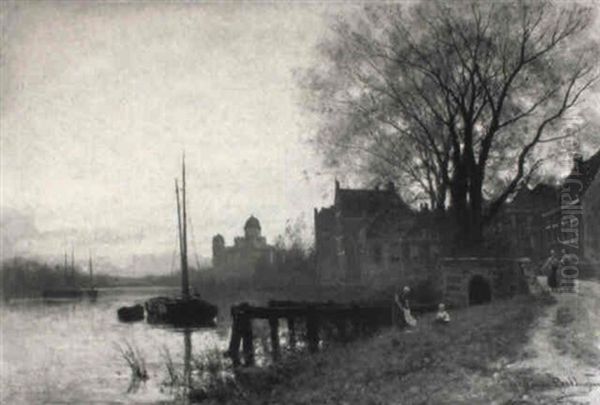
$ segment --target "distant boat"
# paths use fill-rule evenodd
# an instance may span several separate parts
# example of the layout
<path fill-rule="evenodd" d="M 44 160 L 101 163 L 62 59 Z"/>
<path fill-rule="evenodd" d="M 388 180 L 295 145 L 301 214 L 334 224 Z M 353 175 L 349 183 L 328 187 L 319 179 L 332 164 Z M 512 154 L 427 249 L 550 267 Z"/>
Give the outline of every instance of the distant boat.
<path fill-rule="evenodd" d="M 74 254 L 72 250 L 71 259 L 71 275 L 70 280 L 67 274 L 67 255 L 65 252 L 64 279 L 66 286 L 61 288 L 42 290 L 42 297 L 46 299 L 78 299 L 86 297 L 91 298 L 89 299 L 94 300 L 98 297 L 98 292 L 93 283 L 93 272 L 91 254 L 89 261 L 90 283 L 90 288 L 84 289 L 73 285 L 75 272 L 74 267 Z"/>
<path fill-rule="evenodd" d="M 132 306 L 127 306 L 119 308 L 117 312 L 118 318 L 121 322 L 131 322 L 140 321 L 144 319 L 144 307 L 139 304 Z"/>
<path fill-rule="evenodd" d="M 218 313 L 218 307 L 202 299 L 198 295 L 191 296 L 189 290 L 189 277 L 187 257 L 186 190 L 185 173 L 185 161 L 183 161 L 182 168 L 182 195 L 180 204 L 179 187 L 176 179 L 175 186 L 177 203 L 178 225 L 178 229 L 181 265 L 181 279 L 182 283 L 181 297 L 158 297 L 152 298 L 145 302 L 148 323 L 157 324 L 165 324 L 182 327 L 191 326 L 214 326 L 216 323 L 215 319 Z"/>
<path fill-rule="evenodd" d="M 84 295 L 93 300 L 97 298 L 98 294 L 98 290 L 95 288 L 93 276 L 93 267 L 91 254 L 90 252 L 89 261 L 89 265 L 88 263 L 89 268 L 90 284 L 89 288 L 87 289 L 82 290 Z"/>

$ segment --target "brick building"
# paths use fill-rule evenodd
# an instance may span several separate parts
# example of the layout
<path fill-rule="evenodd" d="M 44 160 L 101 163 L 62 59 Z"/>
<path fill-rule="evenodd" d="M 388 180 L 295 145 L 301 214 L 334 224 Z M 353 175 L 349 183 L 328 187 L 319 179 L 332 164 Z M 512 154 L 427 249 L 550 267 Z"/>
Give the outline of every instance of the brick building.
<path fill-rule="evenodd" d="M 393 183 L 389 183 L 385 188 L 365 189 L 343 189 L 336 180 L 333 206 L 315 210 L 315 239 L 317 275 L 321 284 L 356 284 L 372 286 L 384 285 L 389 283 L 424 278 L 433 270 L 440 253 L 439 235 L 433 226 L 432 218 L 433 214 L 424 208 L 419 212 L 414 210 L 405 203 L 397 193 Z"/>
<path fill-rule="evenodd" d="M 570 174 L 564 180 L 558 192 L 557 202 L 553 208 L 544 212 L 542 216 L 544 220 L 543 228 L 546 254 L 551 248 L 559 252 L 563 250 L 575 254 L 582 260 L 586 259 L 597 262 L 599 254 L 598 246 L 600 238 L 599 227 L 600 227 L 598 174 L 600 170 L 600 150 L 585 161 L 580 155 L 575 157 L 573 167 Z"/>

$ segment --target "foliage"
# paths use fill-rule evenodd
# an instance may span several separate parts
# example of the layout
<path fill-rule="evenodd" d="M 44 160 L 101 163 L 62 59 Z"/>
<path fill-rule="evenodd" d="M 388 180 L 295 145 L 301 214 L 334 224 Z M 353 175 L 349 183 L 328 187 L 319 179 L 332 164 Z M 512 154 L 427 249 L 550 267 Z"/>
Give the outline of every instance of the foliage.
<path fill-rule="evenodd" d="M 456 240 L 467 244 L 481 241 L 483 229 L 512 195 L 536 172 L 542 155 L 560 140 L 574 136 L 567 123 L 580 123 L 584 118 L 576 115 L 578 104 L 597 79 L 598 48 L 588 34 L 594 10 L 576 3 L 562 3 L 515 1 L 497 3 L 484 1 L 457 2 L 423 1 L 414 3 L 367 5 L 359 15 L 339 19 L 333 27 L 333 35 L 321 43 L 319 65 L 309 71 L 304 82 L 309 105 L 319 120 L 319 131 L 315 138 L 317 148 L 325 153 L 326 163 L 370 177 L 396 180 L 404 191 L 428 199 L 433 207 L 443 210 L 449 203 L 463 237 Z"/>
<path fill-rule="evenodd" d="M 272 264 L 265 258 L 258 262 L 255 269 L 255 275 L 254 280 L 256 285 L 272 286 L 277 285 L 284 285 L 305 284 L 314 282 L 315 272 L 315 259 L 313 247 L 307 244 L 304 239 L 304 235 L 307 227 L 301 217 L 295 221 L 287 220 L 284 235 L 279 235 L 276 240 L 275 245 L 275 260 Z"/>

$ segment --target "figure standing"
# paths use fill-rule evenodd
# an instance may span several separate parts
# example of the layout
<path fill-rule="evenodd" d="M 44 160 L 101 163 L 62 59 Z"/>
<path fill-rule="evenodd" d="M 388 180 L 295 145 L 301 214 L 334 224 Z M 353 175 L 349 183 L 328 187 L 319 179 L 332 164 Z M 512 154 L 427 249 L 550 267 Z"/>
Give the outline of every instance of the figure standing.
<path fill-rule="evenodd" d="M 547 275 L 547 283 L 550 290 L 554 291 L 558 286 L 558 273 L 560 262 L 554 250 L 551 250 L 549 258 L 547 259 L 542 268 L 542 272 Z"/>
<path fill-rule="evenodd" d="M 409 298 L 410 292 L 410 288 L 407 286 L 405 286 L 400 294 L 397 291 L 394 298 L 396 307 L 399 309 L 399 315 L 401 315 L 404 325 L 411 326 L 416 326 L 416 321 L 410 311 Z"/>

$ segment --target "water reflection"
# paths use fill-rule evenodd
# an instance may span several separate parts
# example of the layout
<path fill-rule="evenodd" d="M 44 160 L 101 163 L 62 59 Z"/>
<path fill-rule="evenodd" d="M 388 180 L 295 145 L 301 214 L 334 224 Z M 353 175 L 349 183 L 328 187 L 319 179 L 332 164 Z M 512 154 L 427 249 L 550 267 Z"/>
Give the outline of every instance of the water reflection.
<path fill-rule="evenodd" d="M 189 397 L 189 391 L 192 387 L 191 374 L 191 361 L 192 353 L 191 332 L 190 328 L 183 331 L 184 341 L 184 369 L 183 373 L 184 387 L 184 393 L 185 397 Z"/>
<path fill-rule="evenodd" d="M 116 311 L 119 307 L 133 303 L 142 303 L 149 297 L 158 295 L 156 289 L 129 289 L 102 292 L 95 303 L 86 300 L 78 301 L 61 301 L 48 304 L 41 300 L 25 300 L 0 305 L 0 314 L 2 339 L 0 361 L 2 376 L 0 380 L 0 403 L 29 403 L 66 402 L 70 403 L 111 402 L 125 403 L 140 402 L 150 403 L 174 401 L 173 391 L 164 388 L 164 382 L 170 380 L 164 354 L 166 350 L 173 355 L 173 362 L 182 379 L 181 387 L 192 387 L 196 368 L 194 358 L 212 350 L 223 351 L 227 345 L 229 325 L 226 319 L 221 321 L 217 329 L 199 329 L 177 330 L 148 325 L 145 321 L 127 325 L 118 321 Z M 128 341 L 144 361 L 148 376 L 148 381 L 133 381 L 128 365 L 114 345 L 124 346 Z M 220 310 L 226 313 L 227 303 Z"/>

